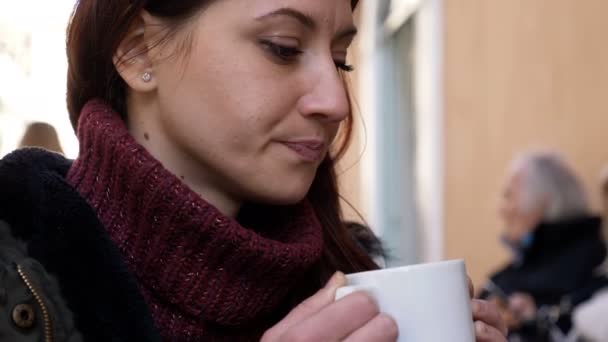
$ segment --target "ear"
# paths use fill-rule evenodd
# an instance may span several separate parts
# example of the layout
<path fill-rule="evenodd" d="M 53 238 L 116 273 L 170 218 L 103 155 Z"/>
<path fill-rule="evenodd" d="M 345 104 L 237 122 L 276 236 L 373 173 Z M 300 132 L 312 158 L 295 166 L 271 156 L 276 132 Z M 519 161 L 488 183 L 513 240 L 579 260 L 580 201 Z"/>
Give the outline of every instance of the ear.
<path fill-rule="evenodd" d="M 121 77 L 132 90 L 138 92 L 149 92 L 156 89 L 157 82 L 153 72 L 153 60 L 150 51 L 149 37 L 153 36 L 149 30 L 152 26 L 150 25 L 153 18 L 149 13 L 143 11 L 133 23 L 129 29 L 126 35 L 119 45 L 113 57 L 113 63 L 117 71 Z"/>

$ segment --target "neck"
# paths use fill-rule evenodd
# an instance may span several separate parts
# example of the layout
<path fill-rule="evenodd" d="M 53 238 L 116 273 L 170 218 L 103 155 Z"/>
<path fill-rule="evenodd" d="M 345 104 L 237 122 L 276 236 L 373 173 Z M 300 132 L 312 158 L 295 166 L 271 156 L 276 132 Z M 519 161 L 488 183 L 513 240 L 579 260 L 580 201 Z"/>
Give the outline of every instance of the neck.
<path fill-rule="evenodd" d="M 133 100 L 129 106 L 128 130 L 137 143 L 141 145 L 170 172 L 176 176 L 193 191 L 219 210 L 222 214 L 235 218 L 243 202 L 222 188 L 219 181 L 205 172 L 192 153 L 180 148 L 161 126 L 157 106 L 133 104 Z"/>

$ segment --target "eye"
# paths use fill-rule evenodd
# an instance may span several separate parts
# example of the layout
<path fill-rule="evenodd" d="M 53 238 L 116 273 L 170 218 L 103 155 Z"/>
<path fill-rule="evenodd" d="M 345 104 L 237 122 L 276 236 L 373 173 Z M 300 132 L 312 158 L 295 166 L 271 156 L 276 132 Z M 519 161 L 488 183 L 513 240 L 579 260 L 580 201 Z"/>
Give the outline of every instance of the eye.
<path fill-rule="evenodd" d="M 303 53 L 300 49 L 275 43 L 271 41 L 267 40 L 261 40 L 260 42 L 263 47 L 274 56 L 284 62 L 290 62 L 294 61 L 297 57 Z"/>
<path fill-rule="evenodd" d="M 335 61 L 335 66 L 336 64 L 337 69 L 342 70 L 340 71 L 350 72 L 354 71 L 354 67 L 351 65 L 346 64 L 345 62 L 339 61 Z"/>

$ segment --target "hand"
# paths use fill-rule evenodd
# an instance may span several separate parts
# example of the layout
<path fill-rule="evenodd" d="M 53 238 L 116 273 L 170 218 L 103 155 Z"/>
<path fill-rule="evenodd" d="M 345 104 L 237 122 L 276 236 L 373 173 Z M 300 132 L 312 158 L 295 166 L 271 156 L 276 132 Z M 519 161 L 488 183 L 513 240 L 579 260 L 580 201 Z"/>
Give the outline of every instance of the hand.
<path fill-rule="evenodd" d="M 499 311 L 497 306 L 493 303 L 483 300 L 472 299 L 473 318 L 475 326 L 476 342 L 506 342 L 507 328 Z M 471 280 L 469 280 L 470 295 L 473 296 L 474 290 Z"/>
<path fill-rule="evenodd" d="M 507 301 L 500 297 L 496 296 L 490 296 L 487 300 L 497 306 L 499 312 L 501 315 L 504 322 L 505 322 L 508 329 L 516 329 L 520 327 L 521 323 L 513 314 L 509 309 Z"/>
<path fill-rule="evenodd" d="M 343 274 L 338 272 L 330 280 L 325 287 L 293 309 L 284 319 L 267 331 L 262 338 L 260 342 L 305 341 L 345 341 L 349 342 L 380 341 L 392 342 L 397 340 L 398 329 L 394 320 L 390 317 L 379 312 L 378 306 L 373 299 L 363 292 L 355 292 L 337 301 L 334 301 L 336 289 L 346 285 L 346 280 Z"/>
<path fill-rule="evenodd" d="M 534 300 L 529 294 L 523 293 L 515 293 L 509 297 L 508 307 L 511 312 L 516 319 L 521 323 L 526 321 L 533 320 L 536 316 L 537 312 L 537 308 Z"/>

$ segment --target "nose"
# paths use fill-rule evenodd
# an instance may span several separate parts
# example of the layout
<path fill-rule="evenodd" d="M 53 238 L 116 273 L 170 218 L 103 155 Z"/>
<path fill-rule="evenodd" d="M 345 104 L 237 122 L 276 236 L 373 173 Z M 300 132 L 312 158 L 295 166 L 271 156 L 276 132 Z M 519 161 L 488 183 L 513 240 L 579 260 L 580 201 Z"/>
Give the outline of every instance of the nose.
<path fill-rule="evenodd" d="M 346 119 L 350 111 L 350 105 L 345 83 L 342 77 L 339 73 L 332 59 L 330 62 L 325 61 L 315 65 L 314 71 L 310 73 L 310 82 L 309 91 L 304 94 L 298 101 L 298 110 L 303 116 L 314 117 L 329 123 L 336 123 Z"/>

